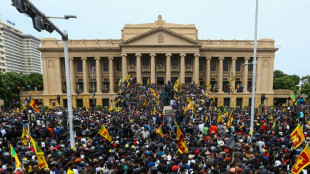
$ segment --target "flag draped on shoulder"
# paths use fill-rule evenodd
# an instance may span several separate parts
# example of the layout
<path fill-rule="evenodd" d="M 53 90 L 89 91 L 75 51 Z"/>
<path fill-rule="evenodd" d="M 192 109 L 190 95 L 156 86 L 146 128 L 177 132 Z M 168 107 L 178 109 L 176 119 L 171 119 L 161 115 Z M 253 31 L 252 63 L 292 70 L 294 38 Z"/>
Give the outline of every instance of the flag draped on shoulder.
<path fill-rule="evenodd" d="M 295 129 L 294 129 L 290 135 L 290 140 L 291 138 L 293 148 L 296 149 L 305 139 L 304 135 L 302 131 L 302 128 L 299 123 Z"/>
<path fill-rule="evenodd" d="M 34 101 L 33 97 L 29 104 L 29 106 L 31 106 L 34 110 L 36 113 L 40 113 L 39 112 L 35 99 Z"/>
<path fill-rule="evenodd" d="M 186 142 L 184 136 L 181 131 L 177 124 L 176 123 L 177 131 L 178 146 L 178 150 L 181 154 L 188 153 L 188 148 L 186 144 Z"/>
<path fill-rule="evenodd" d="M 160 138 L 163 138 L 163 134 L 162 129 L 161 127 L 157 128 L 159 129 L 155 128 L 156 133 L 162 137 Z"/>
<path fill-rule="evenodd" d="M 310 164 L 310 149 L 308 143 L 306 146 L 297 158 L 295 163 L 293 167 L 292 168 L 291 172 L 294 174 L 296 173 L 296 174 L 300 173 L 301 170 Z"/>
<path fill-rule="evenodd" d="M 109 134 L 107 130 L 104 125 L 103 125 L 99 131 L 98 133 L 102 136 L 109 140 L 110 142 L 112 139 Z"/>
<path fill-rule="evenodd" d="M 25 126 L 23 126 L 22 139 L 24 145 L 27 146 L 28 146 L 28 140 L 27 135 L 29 138 L 29 133 Z"/>
<path fill-rule="evenodd" d="M 10 145 L 11 157 L 15 159 L 15 164 L 16 168 L 17 168 L 21 169 L 22 167 L 22 165 L 15 150 L 12 145 Z"/>
<path fill-rule="evenodd" d="M 31 142 L 34 149 L 35 149 L 35 153 L 37 157 L 38 161 L 38 165 L 39 169 L 46 168 L 48 168 L 48 165 L 45 159 L 43 151 L 42 151 L 33 138 L 29 135 L 29 138 Z"/>

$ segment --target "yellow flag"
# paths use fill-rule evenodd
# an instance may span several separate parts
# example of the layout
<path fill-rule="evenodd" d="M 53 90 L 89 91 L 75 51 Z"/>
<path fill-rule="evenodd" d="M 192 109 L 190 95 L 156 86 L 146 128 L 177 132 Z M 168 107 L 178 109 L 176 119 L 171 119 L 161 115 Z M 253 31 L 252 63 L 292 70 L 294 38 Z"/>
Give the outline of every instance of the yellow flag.
<path fill-rule="evenodd" d="M 101 129 L 100 129 L 98 133 L 110 141 L 112 140 L 112 139 L 109 134 L 107 130 L 104 125 L 103 125 Z"/>
<path fill-rule="evenodd" d="M 15 162 L 16 168 L 21 169 L 22 167 L 22 165 L 15 150 L 11 144 L 10 146 L 11 155 L 15 160 Z"/>
<path fill-rule="evenodd" d="M 150 85 L 150 79 L 148 77 L 147 84 L 148 85 Z"/>
<path fill-rule="evenodd" d="M 221 123 L 222 121 L 222 115 L 221 110 L 218 115 L 217 122 L 217 123 Z"/>
<path fill-rule="evenodd" d="M 112 111 L 113 109 L 113 107 L 111 105 L 108 110 L 108 111 Z"/>
<path fill-rule="evenodd" d="M 28 146 L 28 140 L 27 136 L 29 136 L 28 129 L 27 131 L 26 127 L 23 126 L 23 130 L 22 135 L 23 144 L 26 146 Z"/>
<path fill-rule="evenodd" d="M 157 129 L 155 128 L 156 133 L 162 137 L 163 139 L 163 135 L 162 128 L 161 127 Z"/>

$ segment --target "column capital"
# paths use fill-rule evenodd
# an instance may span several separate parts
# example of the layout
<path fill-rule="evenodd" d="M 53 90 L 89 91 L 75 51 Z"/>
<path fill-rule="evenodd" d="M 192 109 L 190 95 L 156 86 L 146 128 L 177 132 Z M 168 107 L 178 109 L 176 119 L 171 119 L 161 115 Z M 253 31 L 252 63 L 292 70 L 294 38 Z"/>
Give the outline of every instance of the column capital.
<path fill-rule="evenodd" d="M 113 60 L 115 58 L 111 56 L 110 57 L 109 55 L 108 60 Z"/>
<path fill-rule="evenodd" d="M 245 60 L 250 60 L 250 57 L 244 57 Z"/>
<path fill-rule="evenodd" d="M 213 58 L 211 57 L 206 57 L 206 60 L 211 60 Z"/>
<path fill-rule="evenodd" d="M 154 53 L 150 53 L 150 56 L 156 56 L 156 54 Z"/>
<path fill-rule="evenodd" d="M 87 60 L 87 57 L 81 57 L 81 60 Z"/>
<path fill-rule="evenodd" d="M 199 53 L 195 53 L 194 55 L 195 57 L 198 56 L 199 58 L 200 54 Z"/>
<path fill-rule="evenodd" d="M 237 57 L 235 56 L 230 59 L 234 60 L 237 60 Z"/>
<path fill-rule="evenodd" d="M 98 57 L 95 57 L 95 60 L 100 60 L 102 58 Z"/>
<path fill-rule="evenodd" d="M 123 57 L 127 57 L 127 55 L 128 54 L 124 53 L 120 55 Z"/>
<path fill-rule="evenodd" d="M 180 53 L 181 58 L 182 57 L 185 57 L 187 55 L 184 53 Z"/>
<path fill-rule="evenodd" d="M 173 55 L 170 53 L 166 53 L 166 57 L 171 57 Z"/>
<path fill-rule="evenodd" d="M 135 56 L 137 57 L 141 57 L 143 55 L 140 53 L 136 53 Z"/>
<path fill-rule="evenodd" d="M 219 60 L 224 60 L 226 58 L 224 57 L 219 57 Z"/>

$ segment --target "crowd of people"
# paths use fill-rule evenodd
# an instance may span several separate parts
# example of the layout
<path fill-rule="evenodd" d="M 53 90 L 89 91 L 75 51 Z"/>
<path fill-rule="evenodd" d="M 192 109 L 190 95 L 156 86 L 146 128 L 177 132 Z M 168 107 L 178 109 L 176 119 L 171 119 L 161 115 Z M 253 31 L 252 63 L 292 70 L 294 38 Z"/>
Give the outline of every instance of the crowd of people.
<path fill-rule="evenodd" d="M 99 110 L 78 109 L 74 111 L 75 118 L 81 120 L 81 128 L 76 132 L 75 141 L 75 148 L 71 147 L 68 129 L 64 122 L 64 117 L 55 109 L 51 109 L 37 113 L 32 113 L 29 122 L 29 133 L 43 151 L 48 167 L 40 169 L 37 160 L 34 149 L 30 144 L 25 146 L 21 137 L 24 125 L 22 114 L 13 110 L 0 112 L 0 173 L 41 173 L 60 174 L 97 173 L 112 174 L 116 173 L 135 174 L 178 174 L 211 173 L 215 174 L 224 173 L 244 174 L 251 173 L 289 173 L 296 160 L 297 155 L 301 153 L 306 143 L 293 150 L 290 134 L 299 123 L 304 126 L 303 130 L 306 138 L 306 142 L 310 140 L 307 136 L 310 132 L 307 118 L 309 106 L 301 104 L 290 106 L 261 107 L 255 109 L 255 118 L 253 137 L 250 133 L 250 108 L 231 108 L 217 107 L 211 94 L 205 92 L 205 87 L 191 83 L 187 84 L 181 84 L 174 88 L 172 84 L 165 85 L 153 84 L 140 85 L 136 83 L 133 77 L 120 84 L 120 91 L 116 100 L 116 106 Z M 176 130 L 177 125 L 181 129 L 188 149 L 188 153 L 181 153 L 178 149 L 178 142 Z M 172 106 L 175 114 L 175 122 L 164 122 L 163 109 L 166 104 Z M 16 169 L 10 150 L 11 144 L 14 148 L 22 164 L 22 169 Z M 112 140 L 103 137 L 97 133 L 103 125 L 106 128 Z M 163 136 L 156 133 L 157 128 L 162 130 Z M 307 173 L 307 166 L 302 173 Z M 189 108 L 189 103 L 195 103 Z"/>

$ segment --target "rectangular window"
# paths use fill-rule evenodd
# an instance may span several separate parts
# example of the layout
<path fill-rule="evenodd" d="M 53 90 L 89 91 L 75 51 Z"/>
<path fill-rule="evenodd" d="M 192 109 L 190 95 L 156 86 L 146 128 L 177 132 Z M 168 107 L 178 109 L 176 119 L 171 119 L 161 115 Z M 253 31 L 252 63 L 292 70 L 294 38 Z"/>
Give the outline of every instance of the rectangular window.
<path fill-rule="evenodd" d="M 163 66 L 164 65 L 164 61 L 163 58 L 157 58 L 157 66 Z"/>
<path fill-rule="evenodd" d="M 90 72 L 94 73 L 95 71 L 96 61 L 94 59 L 90 59 L 89 63 L 90 71 Z"/>
<path fill-rule="evenodd" d="M 192 59 L 190 58 L 186 58 L 185 61 L 185 66 L 191 66 L 192 62 Z"/>
<path fill-rule="evenodd" d="M 116 71 L 122 71 L 122 64 L 121 59 L 116 59 L 115 62 L 116 67 Z"/>
<path fill-rule="evenodd" d="M 82 72 L 83 71 L 82 60 L 78 60 L 76 61 L 77 65 L 77 72 Z"/>
<path fill-rule="evenodd" d="M 149 66 L 150 64 L 150 59 L 148 58 L 143 58 L 143 66 Z"/>
<path fill-rule="evenodd" d="M 238 59 L 236 61 L 236 71 L 241 71 L 241 61 L 242 60 Z"/>
<path fill-rule="evenodd" d="M 103 71 L 109 71 L 109 60 L 105 58 L 103 60 Z"/>
<path fill-rule="evenodd" d="M 249 64 L 248 67 L 248 71 L 253 71 L 253 64 Z M 249 63 L 252 63 L 253 61 L 252 57 L 249 61 Z"/>
<path fill-rule="evenodd" d="M 199 61 L 199 71 L 204 71 L 204 61 L 205 60 L 201 59 Z"/>
<path fill-rule="evenodd" d="M 83 85 L 83 82 L 77 82 L 77 90 L 81 92 L 82 92 L 84 88 L 83 87 L 84 83 Z"/>
<path fill-rule="evenodd" d="M 217 63 L 216 61 L 218 60 L 213 59 L 212 58 L 210 62 L 211 66 L 210 64 L 211 68 L 211 71 L 216 71 L 216 67 Z"/>
<path fill-rule="evenodd" d="M 129 65 L 131 66 L 135 66 L 136 64 L 136 58 L 129 58 Z"/>
<path fill-rule="evenodd" d="M 223 62 L 223 71 L 228 71 L 229 64 L 229 60 L 228 59 L 224 59 Z"/>
<path fill-rule="evenodd" d="M 171 65 L 174 66 L 179 66 L 179 61 L 178 60 L 180 59 L 176 58 L 172 58 L 171 61 Z"/>

